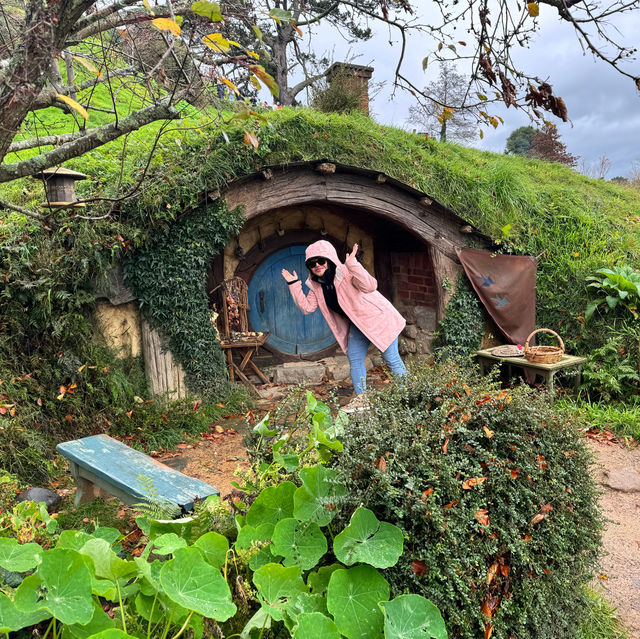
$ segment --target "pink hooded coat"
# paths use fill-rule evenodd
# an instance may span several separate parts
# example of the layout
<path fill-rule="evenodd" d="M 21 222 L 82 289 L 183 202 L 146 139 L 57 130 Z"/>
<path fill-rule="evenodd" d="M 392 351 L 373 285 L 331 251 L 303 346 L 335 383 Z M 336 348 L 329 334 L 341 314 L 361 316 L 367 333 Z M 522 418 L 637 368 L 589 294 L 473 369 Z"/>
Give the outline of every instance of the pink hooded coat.
<path fill-rule="evenodd" d="M 336 250 L 328 241 L 320 240 L 306 248 L 305 261 L 313 257 L 325 257 L 336 265 L 334 282 L 338 301 L 340 306 L 351 321 L 379 350 L 384 352 L 393 342 L 404 328 L 406 321 L 394 307 L 377 289 L 377 282 L 356 259 L 347 257 L 345 264 L 340 263 Z M 342 350 L 347 353 L 348 336 L 350 325 L 344 318 L 327 307 L 321 285 L 309 277 L 305 282 L 310 290 L 308 294 L 304 295 L 301 282 L 297 282 L 289 286 L 294 302 L 304 314 L 309 314 L 319 308 Z"/>

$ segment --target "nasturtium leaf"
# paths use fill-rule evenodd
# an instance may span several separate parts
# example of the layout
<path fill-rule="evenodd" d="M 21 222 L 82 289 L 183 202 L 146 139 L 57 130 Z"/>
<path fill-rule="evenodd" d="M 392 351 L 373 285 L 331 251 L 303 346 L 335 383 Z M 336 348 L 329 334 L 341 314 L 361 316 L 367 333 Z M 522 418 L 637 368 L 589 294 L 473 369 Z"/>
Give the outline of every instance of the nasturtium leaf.
<path fill-rule="evenodd" d="M 327 541 L 325 536 L 318 525 L 312 522 L 301 522 L 293 518 L 288 518 L 276 523 L 273 535 L 273 552 L 283 556 L 285 566 L 298 565 L 303 570 L 308 570 L 314 567 L 322 556 L 327 552 Z"/>
<path fill-rule="evenodd" d="M 253 543 L 270 541 L 274 528 L 274 524 L 270 523 L 265 523 L 257 526 L 245 525 L 240 529 L 235 543 L 235 547 L 241 549 L 250 548 Z"/>
<path fill-rule="evenodd" d="M 287 618 L 285 622 L 288 628 L 292 630 L 299 616 L 305 613 L 320 613 L 324 615 L 328 614 L 326 603 L 326 596 L 318 594 L 299 593 L 295 598 L 291 600 L 287 609 Z"/>
<path fill-rule="evenodd" d="M 51 616 L 51 614 L 44 610 L 24 611 L 17 609 L 12 601 L 4 594 L 0 592 L 0 632 L 5 633 L 13 632 L 37 623 Z"/>
<path fill-rule="evenodd" d="M 341 639 L 342 635 L 335 624 L 330 618 L 319 612 L 303 613 L 298 618 L 298 623 L 292 635 L 292 639 Z"/>
<path fill-rule="evenodd" d="M 118 557 L 112 549 L 108 541 L 101 539 L 92 538 L 84 544 L 78 552 L 92 559 L 95 569 L 95 577 L 113 580 L 133 574 L 137 572 L 136 565 L 132 562 L 126 561 Z"/>
<path fill-rule="evenodd" d="M 106 579 L 99 579 L 92 575 L 92 582 L 91 584 L 92 594 L 102 597 L 110 601 L 114 601 L 118 596 L 116 584 L 112 580 Z"/>
<path fill-rule="evenodd" d="M 386 639 L 447 639 L 446 626 L 439 610 L 433 603 L 420 595 L 412 594 L 398 596 L 393 600 L 379 603 L 385 614 L 384 627 L 384 635 Z"/>
<path fill-rule="evenodd" d="M 337 480 L 337 472 L 320 465 L 301 469 L 299 475 L 303 483 L 294 493 L 294 517 L 302 521 L 310 521 L 322 526 L 328 525 L 334 517 L 336 512 L 336 504 L 347 492 L 346 486 Z"/>
<path fill-rule="evenodd" d="M 70 530 L 63 530 L 60 534 L 55 548 L 65 549 L 78 550 L 94 537 L 82 531 Z"/>
<path fill-rule="evenodd" d="M 334 538 L 334 553 L 337 559 L 348 566 L 360 562 L 366 563 L 378 568 L 387 568 L 396 564 L 403 550 L 403 533 L 398 527 L 387 522 L 380 522 L 372 511 L 361 507 L 356 510 L 352 517 L 348 526 Z"/>
<path fill-rule="evenodd" d="M 198 548 L 202 553 L 206 561 L 215 568 L 220 569 L 224 566 L 229 548 L 229 542 L 224 536 L 214 531 L 212 531 L 203 535 L 195 542 L 194 546 Z"/>
<path fill-rule="evenodd" d="M 343 445 L 338 439 L 330 439 L 327 433 L 331 432 L 331 418 L 324 413 L 318 412 L 313 415 L 311 427 L 313 436 L 319 444 L 333 451 L 340 452 L 343 450 Z"/>
<path fill-rule="evenodd" d="M 344 635 L 349 639 L 378 639 L 383 631 L 384 618 L 378 604 L 389 599 L 390 590 L 387 581 L 371 566 L 361 565 L 350 569 L 338 570 L 332 574 L 328 587 L 327 600 L 327 607 L 340 631 Z"/>
<path fill-rule="evenodd" d="M 158 597 L 139 593 L 135 599 L 136 612 L 146 620 L 155 623 L 161 620 L 165 613 L 159 601 Z"/>
<path fill-rule="evenodd" d="M 92 534 L 93 537 L 98 538 L 104 539 L 113 545 L 117 541 L 122 538 L 122 534 L 117 528 L 98 526 Z"/>
<path fill-rule="evenodd" d="M 277 430 L 273 429 L 269 429 L 270 417 L 270 413 L 267 413 L 260 422 L 254 426 L 253 431 L 258 434 L 264 437 L 272 437 L 277 434 Z M 260 32 L 259 31 L 258 27 L 252 27 Z M 260 36 L 261 38 L 261 31 Z"/>
<path fill-rule="evenodd" d="M 187 546 L 187 542 L 176 534 L 174 533 L 166 533 L 156 538 L 153 542 L 154 548 L 153 552 L 160 555 L 165 555 L 172 554 L 179 549 Z"/>
<path fill-rule="evenodd" d="M 183 538 L 188 544 L 192 544 L 200 533 L 198 520 L 191 516 L 185 517 L 173 520 L 150 520 L 148 535 L 150 541 L 154 541 L 158 537 L 166 533 L 174 533 L 179 537 Z"/>
<path fill-rule="evenodd" d="M 63 633 L 63 638 L 68 637 L 75 639 L 86 639 L 90 636 L 116 626 L 116 621 L 107 615 L 100 604 L 94 600 L 94 609 L 93 616 L 90 622 L 85 625 L 77 624 L 65 625 Z"/>
<path fill-rule="evenodd" d="M 43 551 L 39 544 L 33 543 L 19 544 L 15 538 L 3 538 L 0 538 L 0 566 L 6 570 L 14 572 L 24 572 L 35 568 L 41 561 Z"/>
<path fill-rule="evenodd" d="M 249 563 L 250 569 L 255 572 L 257 570 L 261 567 L 267 564 L 282 560 L 282 557 L 278 555 L 274 555 L 272 551 L 273 546 L 270 544 L 260 550 L 250 558 Z"/>
<path fill-rule="evenodd" d="M 203 561 L 200 551 L 195 548 L 182 548 L 175 551 L 173 559 L 165 563 L 160 572 L 160 581 L 168 597 L 173 601 L 204 616 L 220 621 L 225 621 L 236 613 L 236 606 L 232 602 L 229 586 L 218 570 Z"/>
<path fill-rule="evenodd" d="M 198 15 L 207 18 L 212 22 L 221 22 L 223 18 L 219 4 L 215 2 L 206 1 L 197 1 L 191 5 L 191 10 Z"/>
<path fill-rule="evenodd" d="M 76 551 L 56 548 L 43 553 L 41 562 L 35 574 L 25 579 L 16 591 L 14 600 L 15 608 L 29 612 L 39 609 L 48 611 L 64 624 L 87 624 L 93 616 L 92 583 L 91 575 L 84 558 Z"/>
<path fill-rule="evenodd" d="M 332 565 L 320 567 L 316 572 L 310 572 L 307 578 L 307 583 L 310 588 L 312 593 L 317 594 L 322 594 L 327 590 L 329 582 L 331 576 L 336 570 L 343 569 L 343 566 L 339 564 L 332 564 Z"/>
<path fill-rule="evenodd" d="M 297 487 L 291 482 L 286 481 L 274 486 L 269 487 L 263 490 L 258 496 L 247 512 L 246 520 L 248 525 L 257 526 L 263 523 L 271 523 L 275 525 L 280 520 L 293 516 L 293 495 Z"/>
<path fill-rule="evenodd" d="M 307 592 L 307 588 L 302 579 L 300 566 L 285 567 L 280 564 L 271 563 L 263 566 L 254 572 L 253 581 L 261 597 L 269 604 L 268 609 L 269 613 L 274 619 L 283 620 L 289 600 L 301 593 Z"/>
<path fill-rule="evenodd" d="M 257 611 L 248 621 L 240 634 L 240 639 L 249 639 L 252 637 L 251 630 L 256 629 L 260 630 L 263 629 L 271 629 L 271 617 L 268 612 L 264 607 L 260 607 Z"/>

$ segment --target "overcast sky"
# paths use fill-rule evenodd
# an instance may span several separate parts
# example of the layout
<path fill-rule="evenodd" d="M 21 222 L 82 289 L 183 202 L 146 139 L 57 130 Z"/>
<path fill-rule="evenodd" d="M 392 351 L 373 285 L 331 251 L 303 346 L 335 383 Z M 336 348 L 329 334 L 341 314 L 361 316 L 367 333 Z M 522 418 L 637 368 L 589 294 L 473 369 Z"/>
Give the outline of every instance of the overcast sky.
<path fill-rule="evenodd" d="M 567 104 L 570 122 L 564 123 L 550 114 L 546 118 L 558 125 L 558 131 L 569 152 L 580 157 L 587 166 L 595 166 L 603 155 L 612 163 L 606 178 L 629 175 L 633 161 L 640 161 L 640 93 L 629 78 L 622 76 L 606 63 L 594 60 L 591 54 L 583 55 L 572 27 L 559 19 L 552 8 L 542 5 L 540 19 L 543 27 L 530 48 L 517 51 L 514 56 L 521 68 L 544 79 L 549 78 L 555 94 L 561 96 Z M 356 56 L 355 63 L 374 66 L 373 82 L 385 81 L 385 86 L 371 104 L 372 117 L 379 122 L 412 130 L 414 126 L 407 123 L 409 108 L 416 101 L 409 93 L 398 91 L 391 97 L 393 78 L 399 47 L 396 36 L 394 46 L 389 45 L 389 31 L 378 26 L 371 41 L 349 44 L 332 29 L 323 30 L 313 38 L 314 44 L 322 43 L 329 50 L 334 61 L 345 59 L 349 53 Z M 493 115 L 500 115 L 506 123 L 495 130 L 484 126 L 484 139 L 475 141 L 474 147 L 503 153 L 506 139 L 515 128 L 532 124 L 523 112 L 496 105 L 487 110 Z M 416 86 L 422 87 L 437 77 L 438 65 L 429 65 L 425 73 L 422 69 L 422 60 L 434 45 L 425 35 L 415 34 L 410 40 L 403 71 Z M 640 46 L 640 2 L 639 8 L 619 23 L 620 36 L 627 45 Z M 627 71 L 640 77 L 640 60 L 634 59 L 627 64 Z"/>

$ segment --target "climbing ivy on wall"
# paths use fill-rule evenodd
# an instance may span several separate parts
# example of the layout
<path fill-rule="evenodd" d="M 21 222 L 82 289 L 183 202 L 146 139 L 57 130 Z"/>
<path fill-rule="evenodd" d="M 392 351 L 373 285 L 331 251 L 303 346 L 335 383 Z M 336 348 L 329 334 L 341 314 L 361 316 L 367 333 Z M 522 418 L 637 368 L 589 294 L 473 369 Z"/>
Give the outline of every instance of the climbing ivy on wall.
<path fill-rule="evenodd" d="M 151 327 L 157 329 L 166 340 L 168 348 L 184 368 L 188 389 L 202 396 L 215 395 L 220 391 L 227 378 L 224 359 L 211 318 L 206 286 L 207 270 L 212 258 L 221 251 L 231 236 L 237 233 L 242 225 L 242 217 L 238 209 L 230 213 L 223 202 L 216 202 L 193 212 L 177 221 L 169 232 L 155 237 L 144 247 L 136 251 L 125 266 L 125 280 L 138 298 L 141 310 Z"/>

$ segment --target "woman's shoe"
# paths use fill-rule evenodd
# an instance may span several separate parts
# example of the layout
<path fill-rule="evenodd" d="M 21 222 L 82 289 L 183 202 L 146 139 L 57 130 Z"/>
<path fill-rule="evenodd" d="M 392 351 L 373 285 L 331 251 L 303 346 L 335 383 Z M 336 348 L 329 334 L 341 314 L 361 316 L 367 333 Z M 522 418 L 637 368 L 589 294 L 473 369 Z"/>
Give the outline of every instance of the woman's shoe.
<path fill-rule="evenodd" d="M 367 410 L 369 408 L 369 404 L 365 394 L 360 394 L 353 398 L 349 403 L 344 406 L 341 410 L 346 413 L 350 413 Z"/>

